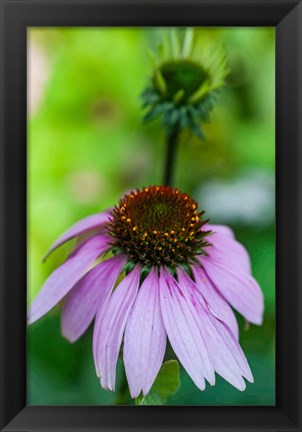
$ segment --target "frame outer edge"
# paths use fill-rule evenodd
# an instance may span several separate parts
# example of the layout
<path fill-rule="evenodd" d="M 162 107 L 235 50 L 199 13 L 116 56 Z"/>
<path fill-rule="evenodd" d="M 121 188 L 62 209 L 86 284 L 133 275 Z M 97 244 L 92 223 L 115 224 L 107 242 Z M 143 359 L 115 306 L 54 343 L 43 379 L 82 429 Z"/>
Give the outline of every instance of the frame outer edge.
<path fill-rule="evenodd" d="M 302 358 L 301 354 L 302 340 L 302 298 L 301 294 L 302 232 L 301 228 L 302 218 L 302 153 L 301 149 L 302 87 L 302 5 L 301 1 L 277 26 L 277 41 L 278 50 L 276 58 L 277 73 L 276 78 L 276 96 L 277 100 L 276 123 L 277 131 L 276 142 L 278 151 L 276 160 L 277 186 L 279 197 L 276 208 L 277 238 L 282 245 L 282 249 L 277 250 L 277 286 L 284 288 L 278 290 L 277 301 L 277 372 L 277 405 L 301 431 L 301 408 L 302 404 L 301 395 L 302 383 L 301 370 Z M 280 100 L 287 107 L 291 107 L 290 112 L 285 112 L 280 105 Z M 292 283 L 297 284 L 296 288 L 292 287 Z M 292 227 L 298 230 L 293 232 Z M 278 359 L 283 359 L 282 364 Z"/>
<path fill-rule="evenodd" d="M 23 259 L 26 252 L 26 240 L 24 235 L 26 224 L 21 224 L 16 212 L 24 212 L 26 207 L 26 193 L 24 181 L 26 174 L 23 163 L 26 158 L 26 144 L 19 154 L 14 154 L 13 148 L 20 150 L 20 136 L 25 133 L 26 106 L 17 107 L 18 100 L 23 102 L 24 92 L 24 77 L 11 66 L 16 64 L 26 66 L 24 45 L 20 43 L 25 27 L 24 15 L 18 16 L 17 3 L 24 13 L 27 4 L 36 5 L 42 10 L 41 6 L 46 7 L 55 1 L 21 1 L 21 2 L 1 0 L 1 77 L 2 102 L 1 111 L 1 180 L 1 204 L 9 204 L 1 216 L 1 319 L 1 345 L 8 348 L 8 353 L 1 353 L 1 427 L 15 417 L 16 413 L 25 414 L 29 407 L 22 411 L 25 403 L 25 396 L 20 393 L 20 388 L 25 381 L 25 371 L 16 370 L 15 375 L 6 377 L 7 370 L 10 374 L 14 365 L 20 366 L 23 360 L 23 341 L 17 349 L 17 357 L 12 363 L 10 353 L 14 352 L 12 340 L 24 337 L 25 330 L 25 308 L 21 304 L 23 300 L 26 304 L 26 293 L 20 294 L 20 282 L 22 278 L 24 283 L 26 271 Z M 279 11 L 291 10 L 278 26 L 280 33 L 285 32 L 285 27 L 299 28 L 299 44 L 294 40 L 292 46 L 283 46 L 283 52 L 290 65 L 290 82 L 286 83 L 281 95 L 282 101 L 288 101 L 287 91 L 293 99 L 297 115 L 291 119 L 287 115 L 286 120 L 278 117 L 280 138 L 283 144 L 292 137 L 298 152 L 294 166 L 286 165 L 278 180 L 279 187 L 283 178 L 291 180 L 293 175 L 297 185 L 292 196 L 296 201 L 290 204 L 289 208 L 293 213 L 292 218 L 293 226 L 299 227 L 297 235 L 299 240 L 298 247 L 291 248 L 295 253 L 293 262 L 281 253 L 279 257 L 289 264 L 289 269 L 293 269 L 299 283 L 299 297 L 290 302 L 286 297 L 286 292 L 280 300 L 284 300 L 286 307 L 284 318 L 292 322 L 287 323 L 282 336 L 284 341 L 288 337 L 287 330 L 289 330 L 293 349 L 292 353 L 284 352 L 284 348 L 280 347 L 282 356 L 289 357 L 294 351 L 295 346 L 300 348 L 298 358 L 290 360 L 294 370 L 286 370 L 280 382 L 288 390 L 295 388 L 296 392 L 293 400 L 286 391 L 284 395 L 279 395 L 278 406 L 295 425 L 299 424 L 299 431 L 301 426 L 301 364 L 301 272 L 299 268 L 301 263 L 301 228 L 300 224 L 301 208 L 301 61 L 298 65 L 294 62 L 292 67 L 292 57 L 301 59 L 301 2 L 282 1 L 278 3 Z M 6 265 L 17 259 L 21 259 L 20 271 L 18 275 L 7 271 Z M 284 237 L 280 236 L 285 245 L 290 245 L 291 240 L 286 238 L 286 234 L 292 234 L 289 227 L 285 228 Z M 19 329 L 14 320 L 20 312 L 24 325 L 24 329 Z M 10 98 L 3 82 L 16 84 Z M 290 275 L 288 270 L 280 273 L 280 278 L 285 286 Z M 4 291 L 4 282 L 8 283 L 10 275 L 12 280 L 9 293 Z M 279 228 L 284 228 L 280 225 L 285 219 L 285 215 L 283 211 L 277 221 Z M 289 157 L 286 152 L 279 157 L 280 165 L 284 155 L 285 164 L 289 163 Z M 19 430 L 34 430 L 28 425 L 19 423 Z M 5 430 L 16 430 L 15 420 Z M 39 431 L 47 428 L 46 422 L 37 426 Z M 289 132 L 284 128 L 289 123 L 294 128 Z M 16 232 L 8 233 L 8 227 L 16 227 Z M 26 15 L 26 20 L 30 18 L 34 8 Z M 12 249 L 15 245 L 20 245 L 20 251 Z M 8 334 L 10 328 L 9 324 L 13 324 L 12 334 Z M 275 428 L 265 425 L 260 430 Z M 13 52 L 12 58 L 7 54 L 10 48 Z M 299 94 L 294 86 L 299 82 Z M 4 246 L 10 245 L 4 256 Z M 236 3 L 225 0 L 226 5 Z M 62 4 L 72 3 L 72 1 L 62 1 Z M 12 197 L 8 198 L 8 192 L 13 192 Z M 10 61 L 4 65 L 4 57 Z M 14 305 L 16 293 L 18 305 Z M 290 382 L 285 379 L 289 372 Z M 19 195 L 21 184 L 23 196 Z M 14 317 L 8 316 L 12 309 Z M 8 189 L 10 180 L 13 187 Z M 4 309 L 4 300 L 8 309 Z M 36 411 L 44 407 L 35 407 Z M 57 19 L 62 23 L 62 16 Z M 281 425 L 279 430 L 286 430 Z M 293 427 L 287 430 L 298 430 Z M 278 331 L 283 329 L 278 325 Z M 48 17 L 43 16 L 46 22 Z M 14 59 L 19 56 L 19 61 Z M 18 107 L 18 112 L 13 111 Z M 16 172 L 16 168 L 21 170 Z"/>

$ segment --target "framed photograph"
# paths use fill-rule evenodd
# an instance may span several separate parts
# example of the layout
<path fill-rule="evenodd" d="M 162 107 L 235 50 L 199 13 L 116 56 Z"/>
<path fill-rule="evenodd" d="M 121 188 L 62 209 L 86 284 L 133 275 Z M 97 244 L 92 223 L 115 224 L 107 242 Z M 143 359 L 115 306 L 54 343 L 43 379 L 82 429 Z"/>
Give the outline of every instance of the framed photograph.
<path fill-rule="evenodd" d="M 1 431 L 68 430 L 159 430 L 224 430 L 301 431 L 301 132 L 301 2 L 280 0 L 206 1 L 27 1 L 1 0 L 1 204 Z"/>

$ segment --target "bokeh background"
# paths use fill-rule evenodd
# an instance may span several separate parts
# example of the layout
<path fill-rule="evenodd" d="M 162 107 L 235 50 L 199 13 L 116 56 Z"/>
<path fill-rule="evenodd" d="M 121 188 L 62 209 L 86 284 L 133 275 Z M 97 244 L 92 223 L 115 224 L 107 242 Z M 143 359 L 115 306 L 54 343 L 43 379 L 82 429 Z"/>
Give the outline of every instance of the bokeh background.
<path fill-rule="evenodd" d="M 150 73 L 147 51 L 155 47 L 164 29 L 106 28 L 30 28 L 28 32 L 28 304 L 32 300 L 49 274 L 66 256 L 66 246 L 55 252 L 44 265 L 41 260 L 50 243 L 65 229 L 81 218 L 115 204 L 123 192 L 134 187 L 161 183 L 165 152 L 163 130 L 159 120 L 146 126 L 142 125 L 142 111 L 139 97 Z M 241 393 L 219 378 L 215 387 L 199 391 L 185 372 L 181 371 L 182 388 L 168 401 L 173 405 L 275 405 L 275 221 L 274 217 L 275 175 L 275 36 L 273 28 L 196 28 L 201 36 L 225 47 L 231 71 L 209 124 L 205 125 L 206 140 L 202 141 L 188 133 L 183 133 L 177 159 L 175 186 L 193 195 L 213 223 L 229 224 L 251 255 L 253 273 L 264 291 L 266 309 L 263 327 L 247 326 L 239 316 L 241 344 L 251 365 L 255 380 L 255 384 L 248 384 L 245 392 Z M 92 328 L 75 344 L 69 344 L 60 334 L 60 311 L 58 306 L 28 330 L 28 405 L 85 405 L 132 404 L 125 382 L 122 362 L 118 363 L 118 384 L 116 394 L 102 390 L 95 374 L 91 348 Z"/>

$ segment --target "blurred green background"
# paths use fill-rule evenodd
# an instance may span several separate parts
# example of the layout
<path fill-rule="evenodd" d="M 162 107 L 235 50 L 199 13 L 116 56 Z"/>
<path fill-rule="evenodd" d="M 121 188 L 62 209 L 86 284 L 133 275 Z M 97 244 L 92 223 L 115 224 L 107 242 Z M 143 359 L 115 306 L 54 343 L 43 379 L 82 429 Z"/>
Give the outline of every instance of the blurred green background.
<path fill-rule="evenodd" d="M 108 28 L 30 28 L 28 32 L 28 304 L 32 300 L 51 271 L 65 258 L 66 248 L 61 248 L 43 265 L 41 260 L 50 243 L 69 226 L 81 218 L 115 204 L 124 190 L 162 182 L 165 148 L 160 120 L 143 127 L 139 96 L 150 73 L 147 50 L 155 47 L 164 29 Z M 215 387 L 208 386 L 204 392 L 199 391 L 183 369 L 181 389 L 168 401 L 173 405 L 275 405 L 275 229 L 274 225 L 275 115 L 275 33 L 273 28 L 196 28 L 202 37 L 223 45 L 228 55 L 231 72 L 221 93 L 210 123 L 204 126 L 206 141 L 201 141 L 188 133 L 183 133 L 177 159 L 175 186 L 193 195 L 212 223 L 229 224 L 251 255 L 253 274 L 262 287 L 265 297 L 265 316 L 263 326 L 247 328 L 239 315 L 240 341 L 253 371 L 255 384 L 248 384 L 245 392 L 241 393 L 219 378 Z M 28 329 L 28 405 L 58 405 L 79 404 L 84 405 L 133 404 L 125 385 L 123 366 L 119 360 L 117 393 L 102 391 L 95 373 L 91 348 L 92 328 L 75 344 L 69 344 L 60 334 L 59 306 Z M 174 356 L 168 349 L 168 357 Z"/>

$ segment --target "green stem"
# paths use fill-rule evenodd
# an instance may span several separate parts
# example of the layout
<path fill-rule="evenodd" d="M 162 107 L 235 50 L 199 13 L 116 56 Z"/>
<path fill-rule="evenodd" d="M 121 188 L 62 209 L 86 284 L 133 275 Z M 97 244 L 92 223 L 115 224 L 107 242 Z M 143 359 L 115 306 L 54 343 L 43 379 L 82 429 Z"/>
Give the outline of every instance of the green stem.
<path fill-rule="evenodd" d="M 169 133 L 168 131 L 167 138 L 167 143 L 166 158 L 164 176 L 164 185 L 167 186 L 172 186 L 174 173 L 175 162 L 177 150 L 177 146 L 179 139 L 180 129 L 180 125 L 177 123 Z"/>

